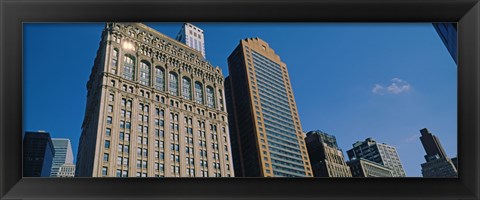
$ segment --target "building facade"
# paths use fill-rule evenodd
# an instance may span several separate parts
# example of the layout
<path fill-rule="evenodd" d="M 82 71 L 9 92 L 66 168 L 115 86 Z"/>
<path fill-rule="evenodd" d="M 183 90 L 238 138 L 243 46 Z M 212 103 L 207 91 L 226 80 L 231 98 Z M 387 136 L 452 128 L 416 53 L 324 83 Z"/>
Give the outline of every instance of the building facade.
<path fill-rule="evenodd" d="M 449 158 L 446 154 L 441 144 L 439 139 L 434 135 L 428 131 L 429 130 L 425 128 L 420 130 L 421 134 L 420 139 L 423 146 L 425 150 L 426 154 L 424 157 L 426 161 L 425 163 L 421 164 L 423 177 L 457 177 L 458 173 L 456 163 Z"/>
<path fill-rule="evenodd" d="M 440 158 L 430 160 L 430 161 L 421 164 L 422 172 L 422 176 L 426 178 L 440 178 L 457 177 L 458 175 L 457 169 L 451 159 L 443 157 L 442 158 L 438 157 Z"/>
<path fill-rule="evenodd" d="M 341 150 L 338 146 L 335 136 L 323 132 L 316 130 L 318 131 L 311 131 L 306 134 L 305 140 L 314 176 L 317 177 L 351 177 L 352 175 L 349 166 L 346 165 L 345 160 L 343 154 Z"/>
<path fill-rule="evenodd" d="M 73 164 L 73 156 L 72 147 L 69 139 L 59 138 L 52 138 L 53 148 L 54 146 L 55 151 L 55 155 L 53 159 L 52 167 L 50 176 L 53 177 L 57 177 L 60 167 L 65 164 Z"/>
<path fill-rule="evenodd" d="M 203 30 L 196 26 L 190 23 L 184 23 L 179 33 L 177 34 L 176 39 L 177 40 L 198 51 L 202 54 L 203 58 L 206 58 L 205 49 L 204 34 Z"/>
<path fill-rule="evenodd" d="M 57 177 L 74 177 L 75 175 L 75 164 L 64 164 L 59 167 L 58 172 L 56 176 Z"/>
<path fill-rule="evenodd" d="M 372 161 L 361 158 L 359 159 L 354 159 L 347 162 L 347 164 L 349 167 L 351 171 L 353 177 L 393 177 L 393 175 L 392 170 L 382 165 Z"/>
<path fill-rule="evenodd" d="M 39 131 L 37 132 L 26 132 L 23 139 L 23 177 L 49 177 L 51 172 L 53 159 L 55 152 L 49 132 Z"/>
<path fill-rule="evenodd" d="M 350 160 L 363 158 L 382 165 L 392 170 L 393 174 L 393 177 L 405 177 L 406 175 L 405 171 L 399 157 L 395 147 L 382 143 L 378 143 L 371 138 L 368 138 L 364 141 L 358 141 L 353 144 L 353 148 L 347 151 L 347 154 Z"/>
<path fill-rule="evenodd" d="M 228 103 L 229 119 L 232 143 L 232 151 L 234 152 L 235 172 L 237 176 L 250 177 L 309 177 L 313 176 L 302 131 L 286 65 L 266 42 L 258 38 L 243 39 L 228 58 L 229 75 L 226 79 L 226 86 Z"/>
<path fill-rule="evenodd" d="M 102 35 L 101 41 L 88 83 L 87 105 L 79 145 L 76 176 L 85 177 L 234 177 L 231 154 L 227 115 L 224 97 L 224 79 L 220 67 L 214 67 L 197 51 L 140 23 L 107 23 Z"/>

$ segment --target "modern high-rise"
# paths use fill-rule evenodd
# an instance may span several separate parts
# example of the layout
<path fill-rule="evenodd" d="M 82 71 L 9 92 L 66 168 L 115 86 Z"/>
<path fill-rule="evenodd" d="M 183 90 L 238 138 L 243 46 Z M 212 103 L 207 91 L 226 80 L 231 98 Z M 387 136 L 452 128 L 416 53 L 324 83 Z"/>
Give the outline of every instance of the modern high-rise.
<path fill-rule="evenodd" d="M 72 147 L 69 139 L 61 138 L 52 138 L 52 142 L 55 150 L 55 154 L 53 160 L 51 172 L 50 176 L 53 177 L 58 177 L 58 173 L 61 166 L 65 164 L 73 164 L 73 156 Z"/>
<path fill-rule="evenodd" d="M 347 153 L 349 160 L 358 159 L 362 158 L 382 165 L 392 170 L 393 174 L 393 177 L 405 177 L 406 175 L 398 154 L 395 147 L 388 145 L 384 143 L 379 143 L 371 138 L 368 138 L 364 141 L 358 141 L 353 144 L 353 148 L 347 151 Z"/>
<path fill-rule="evenodd" d="M 361 159 L 354 159 L 347 162 L 347 164 L 350 168 L 352 175 L 352 177 L 393 177 L 392 170 L 382 165 L 363 158 L 359 158 Z"/>
<path fill-rule="evenodd" d="M 338 147 L 337 142 L 335 136 L 325 133 L 321 131 L 317 130 L 318 131 L 311 131 L 306 134 L 305 140 L 314 176 L 317 177 L 351 177 L 352 175 L 349 166 L 346 165 L 342 150 Z"/>
<path fill-rule="evenodd" d="M 203 30 L 196 26 L 190 23 L 184 23 L 179 33 L 177 34 L 176 39 L 177 40 L 196 50 L 200 52 L 204 58 L 206 58 L 205 49 L 204 37 L 204 33 Z"/>
<path fill-rule="evenodd" d="M 49 177 L 51 172 L 52 164 L 53 159 L 55 154 L 55 150 L 53 146 L 51 138 L 49 133 L 44 131 L 39 131 L 35 132 L 26 132 L 23 139 L 23 177 Z"/>
<path fill-rule="evenodd" d="M 78 152 L 76 176 L 84 177 L 234 177 L 228 126 L 228 122 L 224 96 L 224 79 L 220 67 L 214 67 L 197 51 L 143 24 L 137 23 L 107 23 L 103 31 L 97 54 L 87 86 L 87 103 Z"/>
<path fill-rule="evenodd" d="M 426 154 L 424 157 L 426 162 L 421 164 L 423 177 L 457 177 L 458 173 L 457 172 L 457 167 L 453 161 L 447 156 L 441 144 L 439 139 L 434 135 L 428 131 L 429 130 L 425 128 L 420 130 L 421 134 L 420 139 L 425 150 Z"/>
<path fill-rule="evenodd" d="M 309 177 L 313 176 L 295 101 L 286 65 L 266 42 L 258 38 L 248 38 L 241 41 L 228 58 L 229 72 L 225 85 L 227 93 L 229 120 L 234 158 L 235 176 L 250 177 Z"/>

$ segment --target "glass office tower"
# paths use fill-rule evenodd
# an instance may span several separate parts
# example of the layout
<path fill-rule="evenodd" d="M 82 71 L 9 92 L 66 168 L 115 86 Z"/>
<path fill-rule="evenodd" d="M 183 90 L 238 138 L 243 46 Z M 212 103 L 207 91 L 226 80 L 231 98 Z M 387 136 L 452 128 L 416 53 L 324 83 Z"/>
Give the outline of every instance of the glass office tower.
<path fill-rule="evenodd" d="M 235 170 L 236 176 L 255 177 L 298 177 L 313 176 L 305 144 L 301 126 L 286 66 L 269 46 L 266 42 L 258 38 L 250 38 L 241 41 L 228 58 L 229 75 L 226 80 L 227 102 Z"/>

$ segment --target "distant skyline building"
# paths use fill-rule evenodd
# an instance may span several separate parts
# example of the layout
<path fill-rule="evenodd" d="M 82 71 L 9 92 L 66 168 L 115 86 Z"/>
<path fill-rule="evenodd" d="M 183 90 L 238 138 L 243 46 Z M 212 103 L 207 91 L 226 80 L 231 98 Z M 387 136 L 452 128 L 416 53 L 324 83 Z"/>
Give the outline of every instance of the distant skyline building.
<path fill-rule="evenodd" d="M 347 151 L 348 156 L 350 160 L 363 158 L 382 165 L 392 170 L 393 174 L 393 177 L 405 177 L 406 175 L 405 171 L 403 167 L 398 154 L 395 147 L 388 145 L 384 143 L 377 143 L 373 138 L 368 138 L 364 141 L 358 141 L 353 144 L 353 148 Z"/>
<path fill-rule="evenodd" d="M 74 159 L 73 156 L 72 148 L 71 143 L 69 139 L 61 138 L 52 138 L 52 142 L 55 150 L 55 154 L 53 160 L 51 172 L 50 176 L 53 177 L 57 177 L 60 167 L 65 164 L 73 164 Z"/>
<path fill-rule="evenodd" d="M 393 177 L 393 175 L 392 170 L 385 166 L 369 160 L 362 158 L 358 159 L 354 159 L 347 162 L 352 174 L 352 177 Z"/>
<path fill-rule="evenodd" d="M 55 154 L 55 150 L 53 146 L 51 138 L 49 133 L 44 131 L 39 131 L 35 132 L 31 131 L 26 131 L 23 140 L 23 177 L 49 177 L 51 172 L 53 158 Z"/>
<path fill-rule="evenodd" d="M 203 30 L 196 26 L 190 23 L 184 23 L 179 33 L 177 34 L 176 39 L 177 40 L 198 51 L 202 54 L 203 58 L 206 58 L 205 49 L 204 34 Z"/>
<path fill-rule="evenodd" d="M 317 177 L 351 177 L 352 175 L 349 166 L 347 166 L 342 152 L 338 145 L 335 136 L 317 130 L 315 131 L 309 131 L 306 135 L 305 140 L 314 176 Z"/>
<path fill-rule="evenodd" d="M 107 23 L 103 31 L 95 60 L 87 86 L 86 107 L 79 144 L 75 176 L 82 177 L 234 177 L 226 108 L 224 97 L 224 77 L 220 68 L 213 66 L 205 60 L 199 52 L 141 23 Z"/>
<path fill-rule="evenodd" d="M 441 144 L 439 139 L 434 135 L 429 132 L 427 128 L 424 128 L 420 130 L 421 135 L 420 139 L 426 153 L 424 157 L 427 162 L 433 159 L 442 158 L 446 158 L 447 156 Z"/>
<path fill-rule="evenodd" d="M 427 128 L 420 129 L 421 134 L 420 139 L 425 150 L 426 154 L 424 157 L 426 161 L 425 163 L 421 164 L 423 177 L 458 177 L 457 167 L 453 161 L 447 156 L 439 140 L 436 136 L 429 132 Z"/>
<path fill-rule="evenodd" d="M 457 29 L 457 23 L 433 23 L 433 25 L 439 36 L 443 42 L 452 57 L 454 61 L 458 64 L 458 45 L 457 40 L 458 42 Z"/>
<path fill-rule="evenodd" d="M 248 38 L 241 41 L 228 58 L 229 75 L 226 79 L 225 86 L 228 103 L 229 121 L 232 143 L 232 151 L 234 155 L 235 169 L 236 176 L 249 177 L 309 177 L 313 176 L 295 101 L 286 65 L 266 42 L 258 38 Z"/>

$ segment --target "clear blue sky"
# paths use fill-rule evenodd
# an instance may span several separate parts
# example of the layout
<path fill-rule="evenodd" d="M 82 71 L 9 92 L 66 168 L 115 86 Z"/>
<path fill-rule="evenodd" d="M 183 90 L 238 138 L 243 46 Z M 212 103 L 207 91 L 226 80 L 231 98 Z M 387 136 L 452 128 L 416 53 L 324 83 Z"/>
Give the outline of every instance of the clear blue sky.
<path fill-rule="evenodd" d="M 249 37 L 260 37 L 270 45 L 287 65 L 301 120 L 304 131 L 320 130 L 336 136 L 339 145 L 344 152 L 350 148 L 354 142 L 370 137 L 396 147 L 408 176 L 421 176 L 420 165 L 424 160 L 425 153 L 419 139 L 419 129 L 426 128 L 439 137 L 443 146 L 450 157 L 456 157 L 457 149 L 457 67 L 431 24 L 427 23 L 395 24 L 304 23 L 194 23 L 205 31 L 206 57 L 213 64 L 221 67 L 225 76 L 228 74 L 227 57 L 239 43 L 239 40 Z M 71 138 L 75 158 L 77 152 L 80 133 L 85 110 L 86 94 L 86 85 L 100 41 L 101 32 L 104 24 L 81 23 L 71 24 L 24 24 L 24 130 L 46 130 L 54 137 Z M 175 37 L 181 27 L 181 23 L 146 23 L 155 29 L 171 37 Z"/>

